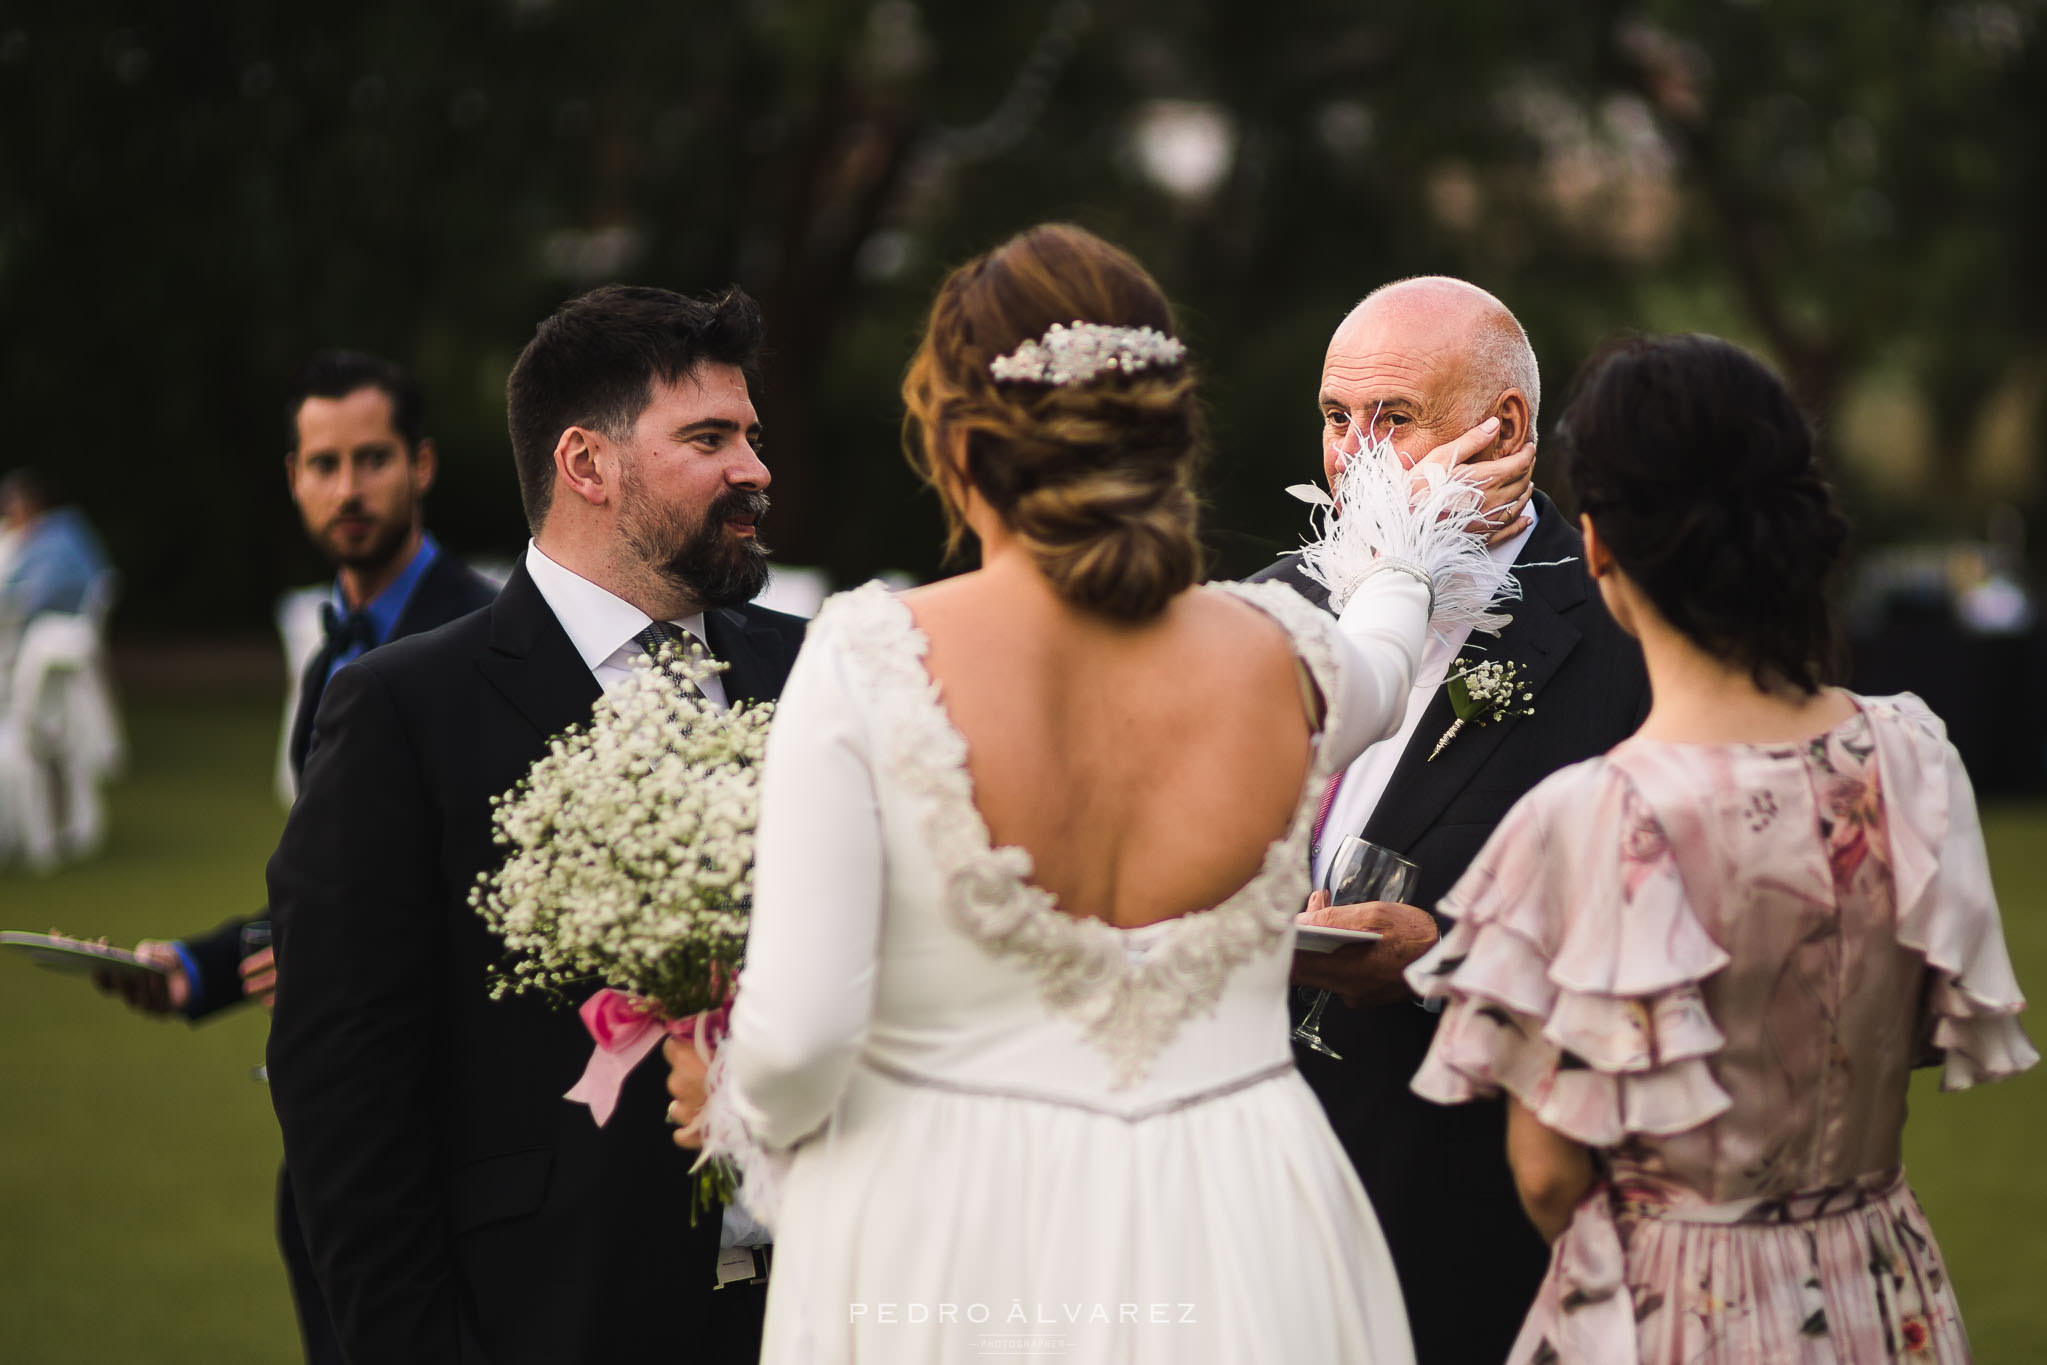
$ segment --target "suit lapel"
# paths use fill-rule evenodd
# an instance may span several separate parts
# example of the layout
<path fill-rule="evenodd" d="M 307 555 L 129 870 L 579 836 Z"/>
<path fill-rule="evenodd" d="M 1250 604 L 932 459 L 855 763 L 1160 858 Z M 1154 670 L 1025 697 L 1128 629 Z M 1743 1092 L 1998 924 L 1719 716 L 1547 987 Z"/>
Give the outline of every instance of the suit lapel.
<path fill-rule="evenodd" d="M 728 664 L 722 680 L 728 703 L 767 701 L 778 696 L 791 664 L 783 640 L 772 628 L 752 626 L 743 612 L 724 607 L 705 612 L 706 643 L 713 657 Z"/>
<path fill-rule="evenodd" d="M 1512 621 L 1497 638 L 1477 637 L 1459 654 L 1459 662 L 1514 661 L 1524 665 L 1523 689 L 1533 693 L 1533 716 L 1514 716 L 1486 725 L 1469 722 L 1432 762 L 1428 756 L 1456 718 L 1446 690 L 1439 687 L 1407 745 L 1363 833 L 1367 839 L 1396 850 L 1411 848 L 1519 724 L 1542 724 L 1543 688 L 1582 637 L 1562 613 L 1586 595 L 1581 566 L 1555 563 L 1578 553 L 1560 512 L 1544 499 L 1538 531 L 1521 553 L 1516 571 L 1525 595 L 1512 609 Z"/>
<path fill-rule="evenodd" d="M 587 720 L 602 691 L 521 562 L 517 565 L 491 608 L 490 638 L 487 648 L 475 661 L 484 678 L 547 740 L 574 724 Z"/>
<path fill-rule="evenodd" d="M 1581 637 L 1540 595 L 1533 592 L 1516 608 L 1514 621 L 1497 640 L 1468 645 L 1459 655 L 1459 664 L 1489 661 L 1517 661 L 1524 666 L 1523 690 L 1533 693 L 1534 716 L 1513 716 L 1489 724 L 1467 723 L 1434 760 L 1429 756 L 1456 718 L 1446 689 L 1438 688 L 1401 757 L 1363 833 L 1368 840 L 1398 850 L 1412 847 L 1453 799 L 1479 771 L 1517 725 L 1541 722 L 1542 689 Z"/>

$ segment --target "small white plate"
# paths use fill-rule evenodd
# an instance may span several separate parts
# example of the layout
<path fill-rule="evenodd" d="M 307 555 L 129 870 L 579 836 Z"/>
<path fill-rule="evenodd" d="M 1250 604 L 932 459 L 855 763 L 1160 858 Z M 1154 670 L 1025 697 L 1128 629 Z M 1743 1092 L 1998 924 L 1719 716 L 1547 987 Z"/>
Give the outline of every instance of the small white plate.
<path fill-rule="evenodd" d="M 0 933 L 0 948 L 16 949 L 39 967 L 80 975 L 98 969 L 133 975 L 167 975 L 166 967 L 137 958 L 133 952 L 101 944 L 69 939 L 59 935 L 6 931 Z"/>
<path fill-rule="evenodd" d="M 1315 953 L 1327 953 L 1353 943 L 1369 943 L 1381 941 L 1384 936 L 1378 932 L 1305 924 L 1298 925 L 1297 950 Z"/>

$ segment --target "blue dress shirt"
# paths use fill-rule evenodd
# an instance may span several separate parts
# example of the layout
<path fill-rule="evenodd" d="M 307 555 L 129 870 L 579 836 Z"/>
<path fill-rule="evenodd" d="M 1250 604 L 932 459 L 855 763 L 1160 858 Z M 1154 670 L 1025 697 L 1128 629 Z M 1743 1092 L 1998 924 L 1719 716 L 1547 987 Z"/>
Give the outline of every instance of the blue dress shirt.
<path fill-rule="evenodd" d="M 401 573 L 374 598 L 356 610 L 367 622 L 368 643 L 357 640 L 335 653 L 329 664 L 328 681 L 342 667 L 367 651 L 387 641 L 422 579 L 440 554 L 438 543 L 430 532 L 423 534 L 420 548 Z M 346 617 L 350 612 L 338 578 L 330 595 L 330 604 L 336 613 Z"/>

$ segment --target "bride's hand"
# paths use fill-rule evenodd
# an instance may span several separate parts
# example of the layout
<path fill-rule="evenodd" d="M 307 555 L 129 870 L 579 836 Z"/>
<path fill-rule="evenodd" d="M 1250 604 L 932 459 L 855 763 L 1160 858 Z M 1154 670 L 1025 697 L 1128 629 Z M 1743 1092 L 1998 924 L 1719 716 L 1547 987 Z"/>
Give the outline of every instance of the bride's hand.
<path fill-rule="evenodd" d="M 667 1088 L 672 1097 L 667 1112 L 668 1121 L 676 1127 L 673 1137 L 677 1145 L 686 1150 L 694 1150 L 701 1145 L 701 1135 L 694 1130 L 705 1103 L 707 1063 L 698 1053 L 693 1041 L 670 1037 L 662 1043 L 663 1056 L 670 1066 Z"/>
<path fill-rule="evenodd" d="M 1536 456 L 1535 444 L 1532 440 L 1511 454 L 1486 462 L 1467 473 L 1474 483 L 1487 491 L 1484 511 L 1466 528 L 1474 533 L 1485 531 L 1488 545 L 1496 546 L 1518 535 L 1532 523 L 1526 512 L 1535 488 L 1532 479 Z"/>
<path fill-rule="evenodd" d="M 1485 534 L 1489 545 L 1498 545 L 1526 529 L 1525 510 L 1533 492 L 1532 474 L 1535 462 L 1535 445 L 1532 439 L 1511 454 L 1488 459 L 1479 459 L 1493 444 L 1500 428 L 1498 418 L 1490 418 L 1473 429 L 1430 451 L 1419 463 L 1431 463 L 1485 491 L 1482 513 L 1465 527 L 1474 534 Z"/>

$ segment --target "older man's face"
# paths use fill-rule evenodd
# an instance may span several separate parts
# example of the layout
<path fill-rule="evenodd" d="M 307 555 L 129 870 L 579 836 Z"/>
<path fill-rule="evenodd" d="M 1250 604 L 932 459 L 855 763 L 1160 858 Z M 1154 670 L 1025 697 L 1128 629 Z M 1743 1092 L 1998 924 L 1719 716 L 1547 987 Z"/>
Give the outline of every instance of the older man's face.
<path fill-rule="evenodd" d="M 1387 439 L 1409 467 L 1436 447 L 1466 432 L 1484 415 L 1468 391 L 1469 356 L 1463 338 L 1424 311 L 1369 306 L 1348 318 L 1332 338 L 1324 362 L 1318 401 L 1321 409 L 1324 471 L 1332 489 L 1347 459 L 1357 453 L 1364 439 Z"/>

